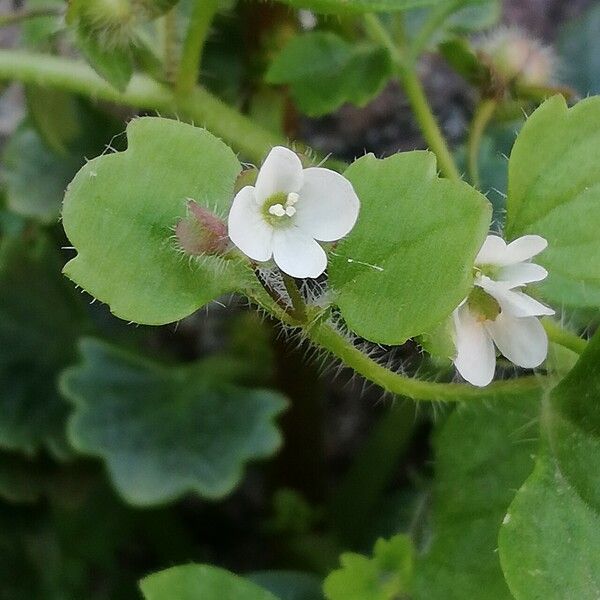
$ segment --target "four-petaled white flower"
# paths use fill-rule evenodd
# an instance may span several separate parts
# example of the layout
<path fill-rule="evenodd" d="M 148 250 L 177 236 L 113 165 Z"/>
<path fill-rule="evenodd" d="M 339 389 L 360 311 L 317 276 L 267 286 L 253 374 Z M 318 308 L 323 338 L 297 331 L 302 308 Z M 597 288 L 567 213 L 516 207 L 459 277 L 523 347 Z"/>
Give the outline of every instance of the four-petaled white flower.
<path fill-rule="evenodd" d="M 505 357 L 518 366 L 525 368 L 535 368 L 545 360 L 548 349 L 548 342 L 546 333 L 537 316 L 552 315 L 554 311 L 522 292 L 520 288 L 526 284 L 543 280 L 548 274 L 544 268 L 528 261 L 547 247 L 547 241 L 540 236 L 528 235 L 517 239 L 508 245 L 499 236 L 489 235 L 483 245 L 475 261 L 475 286 L 471 294 L 453 313 L 456 352 L 454 363 L 460 374 L 468 381 L 477 386 L 486 386 L 493 380 L 496 362 L 496 353 L 494 344 Z"/>
<path fill-rule="evenodd" d="M 228 225 L 230 239 L 242 252 L 255 261 L 264 262 L 273 258 L 278 267 L 287 274 L 298 278 L 317 277 L 325 271 L 327 264 L 327 255 L 318 242 L 332 242 L 340 239 L 349 233 L 356 223 L 360 205 L 359 200 L 350 182 L 341 175 L 328 169 L 317 167 L 303 169 L 299 157 L 289 149 L 277 146 L 271 150 L 261 168 L 254 186 L 246 186 L 235 197 L 229 214 Z"/>

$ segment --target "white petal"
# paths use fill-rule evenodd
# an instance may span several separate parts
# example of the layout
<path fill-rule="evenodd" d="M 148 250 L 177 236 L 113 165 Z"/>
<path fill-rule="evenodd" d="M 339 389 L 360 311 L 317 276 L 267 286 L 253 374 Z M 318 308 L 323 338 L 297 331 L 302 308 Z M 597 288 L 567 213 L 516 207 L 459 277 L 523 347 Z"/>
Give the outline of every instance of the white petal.
<path fill-rule="evenodd" d="M 295 207 L 297 211 L 295 221 L 296 225 L 315 239 L 322 241 L 335 241 L 347 235 L 355 225 L 359 213 L 360 203 L 351 183 L 343 176 L 333 171 L 323 168 L 309 168 L 304 171 L 304 184 L 300 191 L 300 198 Z"/>
<path fill-rule="evenodd" d="M 256 195 L 257 201 L 261 204 L 268 198 L 274 194 L 279 193 L 283 193 L 298 192 L 302 186 L 303 180 L 303 168 L 299 157 L 292 151 L 284 147 L 278 146 L 272 149 L 261 167 L 256 182 Z"/>
<path fill-rule="evenodd" d="M 324 272 L 327 265 L 327 257 L 324 251 L 316 241 L 296 227 L 287 227 L 275 230 L 273 240 L 273 258 L 280 269 L 289 275 L 299 278 L 316 278 Z"/>
<path fill-rule="evenodd" d="M 256 261 L 268 261 L 272 255 L 272 246 L 273 230 L 263 219 L 261 208 L 255 200 L 255 191 L 253 187 L 247 185 L 235 196 L 228 218 L 228 230 L 230 239 L 244 254 Z"/>
<path fill-rule="evenodd" d="M 494 347 L 491 338 L 483 324 L 475 319 L 467 305 L 466 304 L 455 310 L 453 316 L 455 331 L 455 343 L 457 351 L 457 355 L 454 361 L 455 366 L 463 378 L 474 385 L 481 387 L 488 385 L 492 380 L 495 372 L 496 358 Z"/>
<path fill-rule="evenodd" d="M 533 368 L 538 366 L 546 359 L 548 348 L 548 341 L 546 333 L 540 321 L 536 317 L 515 318 L 502 312 L 494 322 L 486 321 L 486 326 L 500 352 L 513 363 L 524 368 Z"/>
<path fill-rule="evenodd" d="M 532 263 L 522 262 L 516 264 L 505 266 L 500 269 L 497 276 L 498 280 L 510 283 L 512 288 L 534 282 L 541 281 L 547 277 L 548 273 L 546 269 L 539 265 Z"/>
<path fill-rule="evenodd" d="M 481 276 L 476 279 L 475 284 L 481 287 L 488 293 L 496 299 L 500 306 L 502 311 L 514 317 L 523 317 L 549 315 L 553 315 L 555 311 L 522 292 L 511 289 L 511 283 L 500 281 L 495 281 L 485 276 Z"/>
<path fill-rule="evenodd" d="M 501 264 L 505 256 L 507 247 L 505 241 L 500 237 L 496 235 L 488 235 L 481 248 L 475 260 L 475 265 L 497 265 Z"/>
<path fill-rule="evenodd" d="M 511 265 L 528 260 L 540 253 L 548 246 L 546 239 L 537 235 L 526 235 L 515 240 L 509 244 L 508 244 L 503 264 L 506 265 Z"/>

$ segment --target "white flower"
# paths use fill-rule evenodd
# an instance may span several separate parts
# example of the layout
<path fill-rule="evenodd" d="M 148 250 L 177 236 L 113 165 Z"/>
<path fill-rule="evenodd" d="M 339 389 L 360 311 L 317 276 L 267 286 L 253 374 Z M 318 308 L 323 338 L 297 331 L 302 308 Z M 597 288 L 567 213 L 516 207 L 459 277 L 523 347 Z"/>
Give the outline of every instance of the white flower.
<path fill-rule="evenodd" d="M 507 245 L 499 236 L 489 235 L 484 243 L 475 261 L 475 286 L 469 297 L 454 311 L 453 317 L 457 355 L 453 362 L 460 374 L 468 381 L 477 386 L 486 386 L 493 380 L 496 362 L 496 353 L 494 344 L 505 357 L 518 366 L 525 368 L 535 368 L 545 360 L 548 349 L 547 335 L 537 316 L 551 315 L 555 312 L 518 289 L 526 284 L 543 280 L 548 274 L 544 268 L 528 261 L 547 247 L 546 239 L 532 234 L 520 238 Z"/>
<path fill-rule="evenodd" d="M 341 175 L 328 169 L 316 167 L 304 169 L 297 154 L 283 147 L 274 147 L 262 165 L 254 187 L 246 186 L 235 196 L 228 218 L 229 235 L 234 244 L 245 254 L 255 261 L 264 262 L 273 258 L 278 267 L 287 274 L 298 278 L 317 277 L 323 273 L 327 265 L 327 255 L 317 241 L 330 242 L 338 240 L 348 234 L 356 223 L 360 205 L 359 200 L 350 182 Z"/>

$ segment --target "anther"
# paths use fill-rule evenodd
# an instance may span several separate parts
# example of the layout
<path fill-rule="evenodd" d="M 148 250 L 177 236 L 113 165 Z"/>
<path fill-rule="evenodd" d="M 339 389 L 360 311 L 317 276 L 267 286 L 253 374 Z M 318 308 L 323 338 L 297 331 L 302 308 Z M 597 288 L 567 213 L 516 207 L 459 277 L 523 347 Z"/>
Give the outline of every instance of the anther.
<path fill-rule="evenodd" d="M 286 213 L 286 208 L 285 210 L 282 204 L 276 204 L 269 207 L 269 208 L 268 212 L 272 215 L 280 217 L 284 216 Z"/>
<path fill-rule="evenodd" d="M 291 217 L 295 215 L 297 211 L 296 210 L 293 206 L 287 206 L 287 207 L 285 210 L 285 214 L 289 217 Z"/>
<path fill-rule="evenodd" d="M 286 207 L 290 207 L 297 203 L 299 199 L 300 198 L 298 193 L 292 192 L 288 194 L 286 202 Z"/>

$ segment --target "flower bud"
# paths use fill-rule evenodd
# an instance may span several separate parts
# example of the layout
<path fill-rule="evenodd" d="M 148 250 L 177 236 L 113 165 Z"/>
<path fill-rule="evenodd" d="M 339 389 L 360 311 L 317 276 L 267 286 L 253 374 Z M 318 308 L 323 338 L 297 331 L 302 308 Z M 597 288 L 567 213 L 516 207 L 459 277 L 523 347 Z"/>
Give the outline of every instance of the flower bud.
<path fill-rule="evenodd" d="M 555 78 L 557 60 L 551 48 L 543 45 L 539 40 L 528 37 L 526 33 L 517 28 L 502 28 L 483 38 L 476 44 L 481 60 L 488 65 L 495 77 L 506 83 L 514 83 L 527 87 L 544 87 L 552 84 Z"/>
<path fill-rule="evenodd" d="M 76 22 L 83 33 L 95 39 L 102 45 L 108 47 L 126 46 L 134 35 L 133 29 L 136 23 L 137 14 L 132 0 L 70 0 L 68 17 Z"/>
<path fill-rule="evenodd" d="M 190 199 L 187 205 L 188 215 L 177 224 L 175 232 L 182 250 L 187 254 L 195 256 L 207 254 L 223 254 L 227 249 L 229 244 L 226 224 L 212 212 Z"/>

